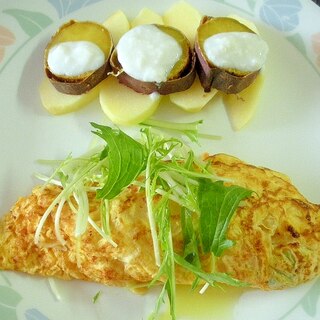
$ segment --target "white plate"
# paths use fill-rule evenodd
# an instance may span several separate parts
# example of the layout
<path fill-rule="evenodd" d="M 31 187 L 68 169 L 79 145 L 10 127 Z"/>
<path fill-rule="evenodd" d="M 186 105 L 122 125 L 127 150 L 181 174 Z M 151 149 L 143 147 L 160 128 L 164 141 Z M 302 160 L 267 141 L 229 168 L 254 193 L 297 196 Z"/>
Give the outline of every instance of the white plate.
<path fill-rule="evenodd" d="M 198 8 L 201 13 L 214 16 L 237 14 L 255 22 L 271 48 L 265 71 L 265 83 L 256 115 L 252 122 L 240 132 L 232 131 L 222 104 L 217 99 L 200 114 L 186 114 L 171 106 L 162 106 L 155 116 L 182 121 L 190 121 L 194 119 L 205 119 L 202 131 L 223 135 L 223 141 L 202 143 L 202 149 L 212 153 L 223 152 L 235 155 L 248 162 L 269 167 L 288 174 L 304 195 L 314 202 L 320 202 L 320 38 L 319 27 L 320 9 L 309 0 L 190 0 L 189 3 Z M 1 0 L 0 5 L 0 60 L 1 130 L 0 203 L 1 213 L 5 213 L 19 196 L 28 194 L 36 182 L 31 174 L 38 170 L 35 160 L 41 158 L 63 158 L 71 151 L 77 154 L 85 151 L 91 138 L 89 121 L 105 122 L 97 101 L 76 113 L 58 117 L 50 116 L 41 106 L 38 94 L 38 86 L 43 76 L 42 61 L 44 47 L 58 26 L 70 19 L 103 21 L 117 9 L 122 9 L 131 19 L 145 6 L 161 14 L 175 1 L 120 0 L 116 1 L 91 0 L 39 0 L 29 1 L 13 0 L 9 1 Z M 125 289 L 107 287 L 78 281 L 68 282 L 57 281 L 56 283 L 62 298 L 59 302 L 53 294 L 47 280 L 16 273 L 0 272 L 0 320 L 18 319 L 37 320 L 52 319 L 145 319 L 150 311 L 155 295 L 138 296 Z M 255 319 L 258 314 L 260 319 L 320 319 L 320 304 L 319 300 L 320 280 L 289 290 L 269 293 L 252 291 L 236 297 L 222 317 L 212 305 L 208 319 Z M 92 304 L 92 298 L 99 289 L 103 293 L 96 304 Z M 183 319 L 205 319 L 193 314 L 189 318 L 184 314 Z"/>

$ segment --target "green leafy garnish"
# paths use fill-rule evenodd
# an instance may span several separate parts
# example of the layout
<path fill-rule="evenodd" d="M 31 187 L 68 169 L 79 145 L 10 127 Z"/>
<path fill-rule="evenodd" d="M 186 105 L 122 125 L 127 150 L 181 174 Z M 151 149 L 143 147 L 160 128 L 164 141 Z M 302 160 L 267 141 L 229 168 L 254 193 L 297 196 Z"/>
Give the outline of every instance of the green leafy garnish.
<path fill-rule="evenodd" d="M 216 135 L 212 135 L 200 133 L 199 132 L 197 127 L 204 122 L 201 120 L 196 121 L 187 123 L 179 123 L 161 120 L 149 119 L 148 119 L 141 123 L 141 125 L 146 126 L 148 126 L 171 131 L 181 133 L 185 135 L 193 142 L 197 142 L 199 137 L 200 138 L 201 138 L 213 140 L 220 140 L 221 136 Z"/>
<path fill-rule="evenodd" d="M 102 189 L 97 190 L 97 198 L 111 199 L 118 195 L 121 191 L 137 178 L 145 167 L 146 151 L 144 146 L 140 143 L 133 139 L 122 131 L 105 126 L 99 125 L 92 122 L 92 126 L 98 130 L 93 132 L 107 142 L 105 149 L 102 152 L 103 157 L 108 157 L 109 165 L 109 170 L 107 180 Z"/>
<path fill-rule="evenodd" d="M 247 283 L 245 283 L 233 278 L 227 274 L 225 273 L 213 272 L 215 273 L 207 273 L 187 262 L 187 261 L 177 254 L 175 254 L 174 257 L 176 263 L 193 273 L 201 279 L 212 286 L 216 286 L 219 283 L 223 283 L 232 286 L 240 287 L 244 287 L 250 285 Z"/>
<path fill-rule="evenodd" d="M 100 289 L 94 296 L 93 295 L 92 301 L 94 304 L 97 303 L 97 302 L 100 297 L 102 292 L 101 291 Z"/>
<path fill-rule="evenodd" d="M 231 219 L 241 200 L 245 199 L 251 195 L 253 191 L 237 186 L 225 186 L 222 181 L 217 181 L 213 183 L 210 181 L 202 179 L 199 184 L 198 197 L 200 212 L 200 232 L 202 247 L 205 253 L 211 252 L 217 257 L 221 255 L 224 250 L 232 246 L 233 242 L 225 237 Z"/>
<path fill-rule="evenodd" d="M 192 213 L 184 208 L 182 208 L 181 211 L 181 225 L 183 234 L 184 244 L 184 248 L 183 257 L 186 261 L 199 268 L 201 268 L 201 263 L 199 255 L 199 248 L 198 241 L 193 220 Z"/>

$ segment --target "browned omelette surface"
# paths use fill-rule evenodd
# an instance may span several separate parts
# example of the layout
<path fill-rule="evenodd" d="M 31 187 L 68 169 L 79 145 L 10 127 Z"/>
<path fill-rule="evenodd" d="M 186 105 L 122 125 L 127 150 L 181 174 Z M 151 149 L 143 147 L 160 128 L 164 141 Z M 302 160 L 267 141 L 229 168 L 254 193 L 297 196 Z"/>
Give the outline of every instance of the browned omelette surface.
<path fill-rule="evenodd" d="M 75 216 L 66 204 L 63 209 L 60 224 L 62 237 L 67 241 L 64 247 L 58 244 L 54 231 L 54 214 L 47 219 L 41 234 L 41 247 L 34 244 L 35 231 L 41 217 L 53 199 L 61 191 L 58 187 L 51 186 L 44 189 L 37 187 L 30 196 L 19 199 L 8 214 L 0 222 L 0 269 L 20 271 L 45 276 L 53 276 L 65 279 L 80 279 L 112 285 L 126 285 L 151 281 L 158 269 L 155 263 L 144 194 L 135 187 L 131 186 L 110 203 L 110 225 L 113 239 L 118 246 L 113 246 L 105 240 L 89 225 L 79 244 L 74 235 Z M 232 183 L 253 190 L 253 195 L 238 208 L 229 226 L 228 238 L 235 241 L 235 245 L 225 251 L 221 257 L 215 259 L 215 267 L 217 271 L 226 272 L 238 279 L 250 283 L 255 287 L 263 289 L 278 289 L 295 286 L 320 275 L 320 206 L 308 202 L 291 183 L 286 176 L 268 169 L 252 166 L 228 155 L 220 154 L 208 158 L 218 176 L 232 179 Z M 179 254 L 183 247 L 180 222 L 179 210 L 172 210 L 172 229 L 175 249 Z M 98 225 L 100 218 L 99 209 L 100 203 L 92 194 L 90 198 L 90 216 Z M 188 272 L 177 266 L 176 283 L 192 283 L 193 277 Z M 207 271 L 210 263 L 207 257 L 202 257 L 204 267 Z"/>

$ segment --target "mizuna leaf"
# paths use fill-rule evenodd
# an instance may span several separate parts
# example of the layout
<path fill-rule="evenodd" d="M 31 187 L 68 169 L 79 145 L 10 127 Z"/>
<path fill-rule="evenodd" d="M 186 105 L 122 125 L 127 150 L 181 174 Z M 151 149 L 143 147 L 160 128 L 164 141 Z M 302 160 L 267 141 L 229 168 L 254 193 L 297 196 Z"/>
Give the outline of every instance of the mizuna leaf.
<path fill-rule="evenodd" d="M 184 250 L 183 255 L 185 260 L 191 264 L 199 268 L 201 267 L 201 264 L 198 249 L 198 244 L 196 235 L 193 224 L 192 217 L 191 213 L 184 209 L 183 207 L 181 210 L 181 223 L 184 242 Z"/>
<path fill-rule="evenodd" d="M 9 9 L 2 11 L 5 13 L 15 18 L 25 33 L 31 37 L 33 37 L 39 33 L 49 25 L 52 23 L 52 19 L 43 13 L 18 9 Z"/>
<path fill-rule="evenodd" d="M 252 191 L 246 189 L 238 186 L 225 186 L 222 181 L 210 182 L 212 181 L 204 179 L 200 181 L 198 192 L 198 197 L 200 213 L 200 235 L 203 249 L 205 253 L 211 252 L 216 256 L 220 256 L 223 251 L 233 245 L 232 241 L 227 239 L 226 236 L 227 230 L 231 219 L 241 200 L 245 199 L 251 195 Z"/>
<path fill-rule="evenodd" d="M 205 281 L 206 282 L 212 286 L 214 286 L 218 283 L 224 283 L 228 285 L 239 287 L 244 287 L 249 286 L 249 284 L 244 282 L 242 282 L 232 277 L 225 273 L 215 272 L 211 273 L 207 273 L 194 266 L 177 254 L 174 254 L 174 258 L 176 263 Z"/>
<path fill-rule="evenodd" d="M 144 146 L 127 135 L 123 131 L 92 123 L 92 126 L 98 130 L 94 132 L 96 134 L 106 141 L 107 145 L 103 154 L 108 156 L 109 164 L 109 171 L 106 183 L 103 188 L 98 190 L 97 195 L 98 198 L 111 199 L 118 195 L 122 190 L 124 188 L 128 186 L 142 171 L 146 165 L 146 151 Z"/>

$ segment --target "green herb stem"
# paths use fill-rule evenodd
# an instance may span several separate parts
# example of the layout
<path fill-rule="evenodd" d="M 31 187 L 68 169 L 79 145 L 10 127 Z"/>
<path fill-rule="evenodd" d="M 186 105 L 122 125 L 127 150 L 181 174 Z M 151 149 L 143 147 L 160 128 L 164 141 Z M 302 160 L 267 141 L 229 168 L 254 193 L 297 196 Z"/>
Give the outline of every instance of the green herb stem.
<path fill-rule="evenodd" d="M 151 233 L 153 246 L 154 250 L 155 262 L 157 266 L 160 266 L 161 262 L 160 252 L 156 226 L 154 217 L 153 208 L 153 197 L 151 191 L 151 180 L 150 163 L 152 154 L 150 154 L 147 160 L 147 162 L 145 174 L 145 187 L 146 197 L 147 211 L 148 217 Z"/>

